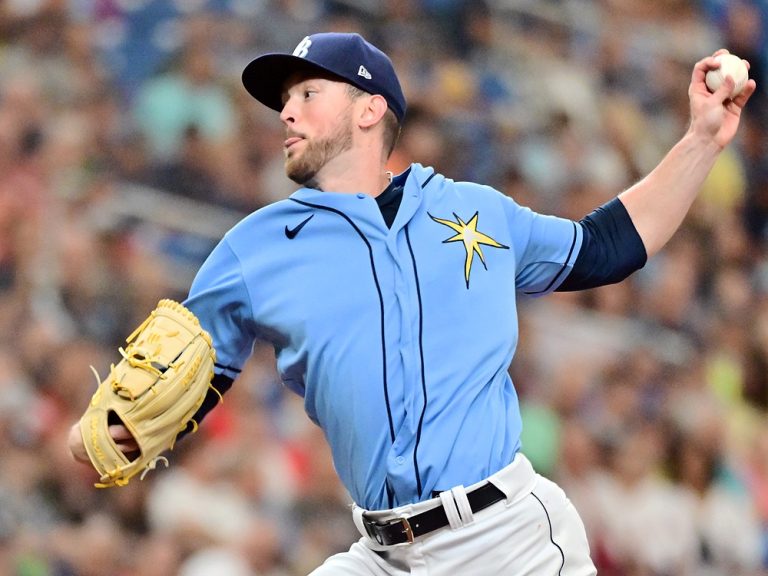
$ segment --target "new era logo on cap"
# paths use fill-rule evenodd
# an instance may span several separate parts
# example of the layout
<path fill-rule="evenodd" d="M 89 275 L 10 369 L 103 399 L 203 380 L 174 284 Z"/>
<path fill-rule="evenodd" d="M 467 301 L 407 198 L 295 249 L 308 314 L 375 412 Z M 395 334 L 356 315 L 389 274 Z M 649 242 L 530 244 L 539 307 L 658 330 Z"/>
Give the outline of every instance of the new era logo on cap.
<path fill-rule="evenodd" d="M 286 80 L 297 72 L 311 70 L 328 73 L 369 93 L 384 96 L 389 107 L 401 122 L 405 114 L 406 102 L 400 84 L 391 61 L 386 54 L 355 33 L 318 33 L 302 39 L 291 54 L 277 53 L 263 55 L 250 62 L 243 72 L 242 79 L 244 86 L 253 97 L 274 110 L 280 111 L 282 107 L 282 94 Z"/>
<path fill-rule="evenodd" d="M 369 80 L 373 79 L 371 75 L 365 67 L 361 65 L 359 68 L 358 72 L 358 76 L 360 76 Z"/>

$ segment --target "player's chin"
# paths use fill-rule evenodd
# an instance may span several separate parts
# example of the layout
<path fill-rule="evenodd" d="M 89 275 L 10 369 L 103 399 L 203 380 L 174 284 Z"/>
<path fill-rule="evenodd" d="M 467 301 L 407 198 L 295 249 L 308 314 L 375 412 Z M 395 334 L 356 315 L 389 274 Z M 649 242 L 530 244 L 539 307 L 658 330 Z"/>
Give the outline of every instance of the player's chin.
<path fill-rule="evenodd" d="M 318 171 L 303 163 L 298 161 L 292 162 L 288 159 L 285 164 L 285 169 L 287 177 L 299 185 L 304 185 L 314 180 L 314 179 Z"/>

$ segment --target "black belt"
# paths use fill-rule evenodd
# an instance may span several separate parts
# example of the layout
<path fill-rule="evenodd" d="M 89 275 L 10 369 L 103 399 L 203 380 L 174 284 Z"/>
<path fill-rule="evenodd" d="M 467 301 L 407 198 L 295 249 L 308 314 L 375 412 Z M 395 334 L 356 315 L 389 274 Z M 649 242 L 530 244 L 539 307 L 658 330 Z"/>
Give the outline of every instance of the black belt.
<path fill-rule="evenodd" d="M 363 523 L 370 538 L 382 545 L 389 546 L 399 544 L 411 543 L 418 537 L 448 525 L 449 521 L 444 508 L 441 504 L 436 507 L 410 517 L 401 517 L 385 523 L 378 523 L 363 516 Z M 506 498 L 505 493 L 489 482 L 467 494 L 471 510 L 475 513 L 496 503 Z"/>

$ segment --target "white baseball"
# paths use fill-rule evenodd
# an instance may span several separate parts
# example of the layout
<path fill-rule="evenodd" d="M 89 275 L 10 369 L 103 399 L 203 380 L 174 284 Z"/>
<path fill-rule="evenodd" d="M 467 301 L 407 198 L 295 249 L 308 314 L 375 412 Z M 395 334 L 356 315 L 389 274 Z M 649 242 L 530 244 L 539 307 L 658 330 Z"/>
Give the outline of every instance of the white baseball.
<path fill-rule="evenodd" d="M 729 97 L 733 98 L 742 92 L 748 80 L 748 69 L 744 61 L 736 55 L 725 53 L 717 56 L 716 59 L 720 61 L 720 68 L 710 70 L 706 73 L 705 80 L 706 84 L 709 90 L 713 92 L 717 90 L 722 84 L 726 76 L 731 76 L 735 82 L 735 86 Z"/>

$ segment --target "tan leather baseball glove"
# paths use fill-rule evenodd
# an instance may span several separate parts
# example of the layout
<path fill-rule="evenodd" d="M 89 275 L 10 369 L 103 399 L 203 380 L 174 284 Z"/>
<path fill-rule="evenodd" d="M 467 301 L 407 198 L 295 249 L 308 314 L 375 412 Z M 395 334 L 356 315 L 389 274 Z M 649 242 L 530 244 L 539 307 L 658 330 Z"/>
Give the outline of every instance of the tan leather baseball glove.
<path fill-rule="evenodd" d="M 200 325 L 193 313 L 175 301 L 164 299 L 143 323 L 128 337 L 126 349 L 120 348 L 121 360 L 100 383 L 80 421 L 80 430 L 89 459 L 101 478 L 96 487 L 123 486 L 135 475 L 154 468 L 158 461 L 168 461 L 160 454 L 172 448 L 178 433 L 186 428 L 205 398 L 212 379 L 215 356 L 210 336 Z M 138 445 L 138 451 L 126 455 L 120 450 L 111 436 L 108 427 L 114 424 L 124 424 Z"/>

